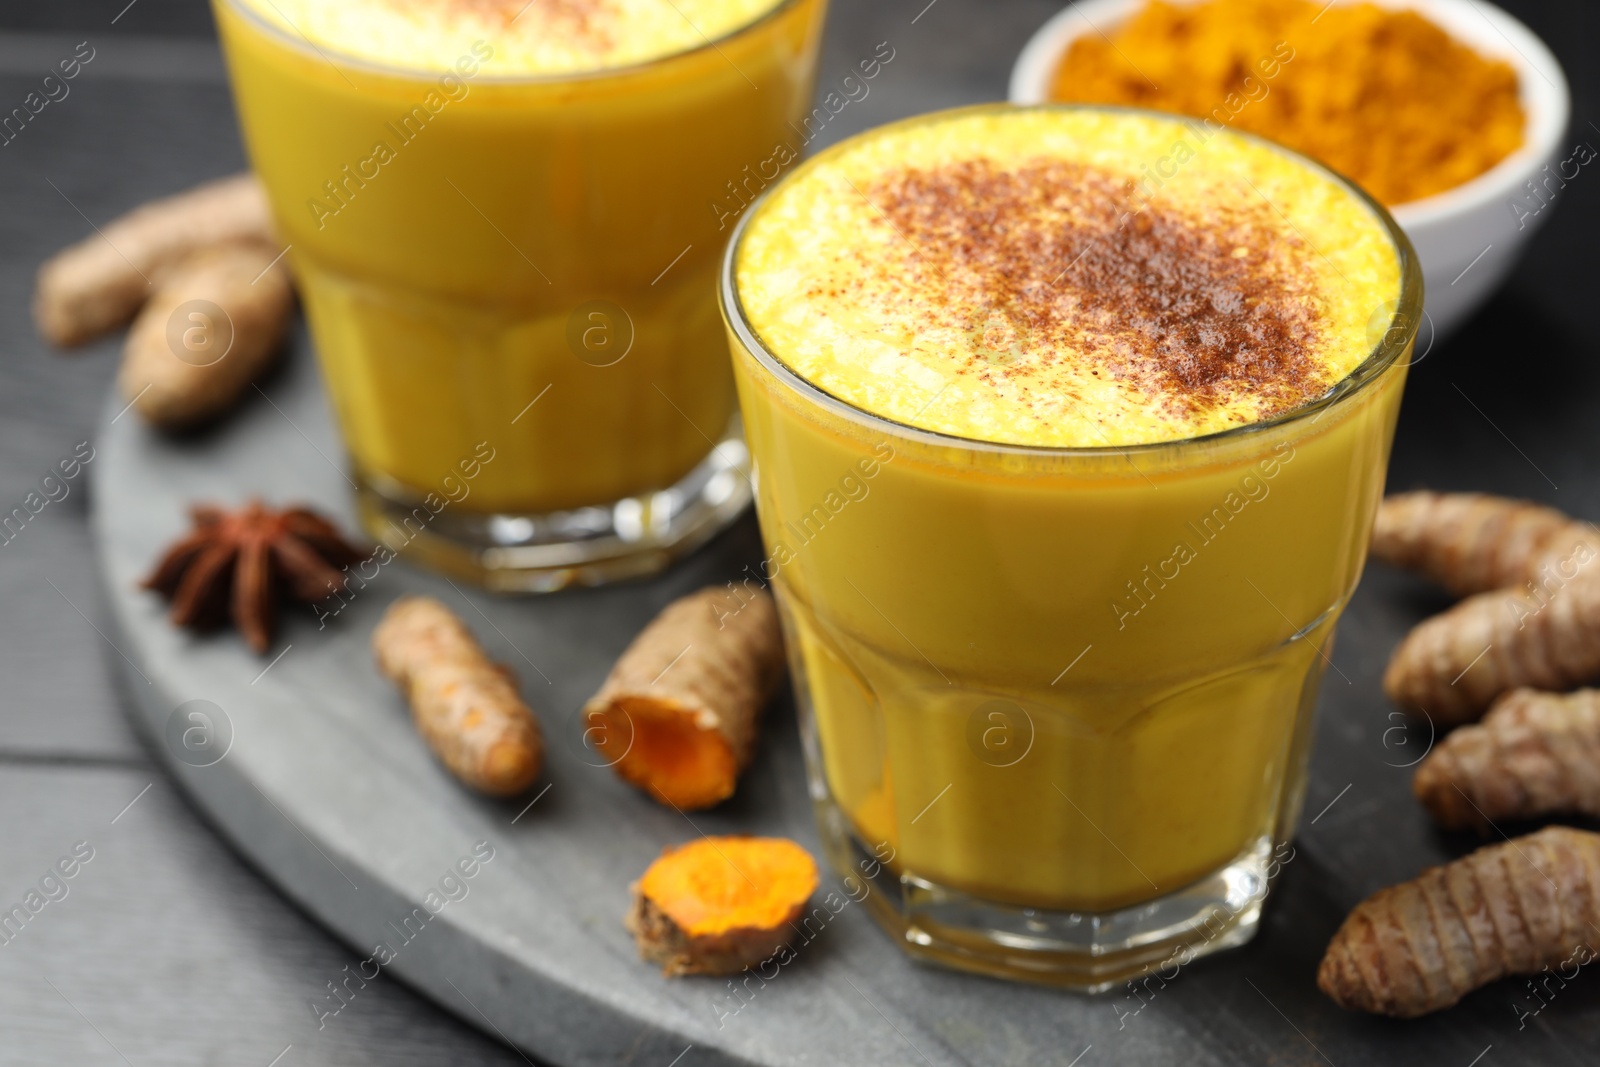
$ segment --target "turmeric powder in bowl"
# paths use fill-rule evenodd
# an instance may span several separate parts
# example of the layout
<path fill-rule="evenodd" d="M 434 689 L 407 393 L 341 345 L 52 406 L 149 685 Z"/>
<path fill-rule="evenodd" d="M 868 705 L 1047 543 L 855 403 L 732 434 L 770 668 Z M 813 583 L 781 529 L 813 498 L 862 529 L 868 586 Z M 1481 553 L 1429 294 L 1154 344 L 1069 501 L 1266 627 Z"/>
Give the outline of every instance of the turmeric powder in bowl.
<path fill-rule="evenodd" d="M 1152 0 L 1119 27 L 1082 35 L 1071 44 L 1052 78 L 1051 100 L 1140 106 L 1191 116 L 1263 136 L 1317 159 L 1358 183 L 1386 205 L 1402 204 L 1448 190 L 1489 170 L 1523 144 L 1525 124 L 1516 71 L 1506 62 L 1482 56 L 1413 10 L 1386 10 L 1370 3 L 1324 5 L 1312 0 L 1206 0 L 1197 4 Z"/>

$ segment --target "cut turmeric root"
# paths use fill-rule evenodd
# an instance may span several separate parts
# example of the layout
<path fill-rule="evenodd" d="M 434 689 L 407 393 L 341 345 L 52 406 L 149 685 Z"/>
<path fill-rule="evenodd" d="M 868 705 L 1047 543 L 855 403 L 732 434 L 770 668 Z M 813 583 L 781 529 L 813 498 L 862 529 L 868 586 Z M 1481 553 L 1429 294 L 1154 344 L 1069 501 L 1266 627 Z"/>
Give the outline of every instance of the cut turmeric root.
<path fill-rule="evenodd" d="M 1556 509 L 1488 494 L 1419 491 L 1388 496 L 1378 509 L 1371 546 L 1372 556 L 1395 565 L 1416 570 L 1460 596 L 1538 581 L 1541 568 L 1569 558 L 1581 545 L 1584 562 L 1600 553 L 1600 532 Z"/>
<path fill-rule="evenodd" d="M 1534 973 L 1567 960 L 1578 948 L 1600 936 L 1600 835 L 1553 826 L 1530 835 L 1483 848 L 1449 864 L 1429 869 L 1415 880 L 1378 891 L 1355 908 L 1332 939 L 1318 972 L 1318 987 L 1342 1007 L 1400 1017 L 1414 1017 L 1451 1006 L 1469 991 L 1507 975 Z"/>
<path fill-rule="evenodd" d="M 622 778 L 643 789 L 660 802 L 684 810 L 709 807 L 729 797 L 754 753 L 761 713 L 781 678 L 784 667 L 782 638 L 772 597 L 762 589 L 736 600 L 727 590 L 710 587 L 674 602 L 644 629 L 618 660 L 604 684 L 583 710 L 587 737 Z"/>
<path fill-rule="evenodd" d="M 1403 708 L 1427 713 L 1437 725 L 1450 726 L 1472 721 L 1501 693 L 1523 686 L 1556 691 L 1600 677 L 1600 571 L 1588 570 L 1559 585 L 1531 591 L 1512 589 L 1481 593 L 1418 625 L 1394 651 L 1382 681 L 1387 695 Z"/>
<path fill-rule="evenodd" d="M 1600 691 L 1590 689 L 1564 695 L 1519 688 L 1499 698 L 1480 725 L 1462 727 L 1449 735 L 1418 765 L 1413 782 L 1415 795 L 1443 828 L 1488 831 L 1493 821 L 1526 819 L 1545 815 L 1577 813 L 1600 817 Z"/>
<path fill-rule="evenodd" d="M 542 756 L 542 742 L 537 721 L 501 667 L 490 661 L 465 625 L 439 601 L 425 597 L 403 597 L 391 605 L 373 635 L 373 648 L 380 667 L 407 695 L 418 731 L 451 773 L 467 785 L 490 795 L 507 796 L 522 792 L 538 777 Z"/>
<path fill-rule="evenodd" d="M 632 889 L 634 902 L 624 924 L 635 937 L 642 958 L 662 965 L 665 976 L 733 974 L 767 959 L 790 942 L 796 932 L 792 924 L 800 918 L 818 884 L 817 864 L 805 849 L 788 839 L 739 836 L 700 839 L 662 852 Z"/>

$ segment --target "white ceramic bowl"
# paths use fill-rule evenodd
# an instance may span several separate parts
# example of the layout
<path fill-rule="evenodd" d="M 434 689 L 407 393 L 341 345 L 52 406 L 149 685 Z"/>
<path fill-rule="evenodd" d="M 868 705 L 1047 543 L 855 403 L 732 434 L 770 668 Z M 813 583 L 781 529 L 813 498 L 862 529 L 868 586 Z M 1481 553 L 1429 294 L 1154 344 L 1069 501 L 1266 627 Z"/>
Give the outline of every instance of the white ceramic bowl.
<path fill-rule="evenodd" d="M 1527 238 L 1552 213 L 1554 199 L 1536 213 L 1528 210 L 1540 204 L 1525 188 L 1529 181 L 1546 179 L 1573 149 L 1565 140 L 1571 102 L 1563 69 L 1544 43 L 1519 21 L 1483 0 L 1378 0 L 1385 7 L 1415 9 L 1474 50 L 1509 62 L 1518 73 L 1521 99 L 1527 118 L 1526 138 L 1519 149 L 1477 178 L 1439 194 L 1390 209 L 1416 248 L 1424 272 L 1425 308 L 1436 336 L 1443 336 L 1467 318 L 1499 285 L 1513 267 Z M 1090 33 L 1107 33 L 1144 4 L 1144 0 L 1076 0 L 1043 25 L 1028 42 L 1013 68 L 1008 95 L 1013 104 L 1033 104 L 1048 101 L 1050 81 L 1060 58 L 1074 38 Z M 1433 343 L 1424 323 L 1418 346 Z"/>

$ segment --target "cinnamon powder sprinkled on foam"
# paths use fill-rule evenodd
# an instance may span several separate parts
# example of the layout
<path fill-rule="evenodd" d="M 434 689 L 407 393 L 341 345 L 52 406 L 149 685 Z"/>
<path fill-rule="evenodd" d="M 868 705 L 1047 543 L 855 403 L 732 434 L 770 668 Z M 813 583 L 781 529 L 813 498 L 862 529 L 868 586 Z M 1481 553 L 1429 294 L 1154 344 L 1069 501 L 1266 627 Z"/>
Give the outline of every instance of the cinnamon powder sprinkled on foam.
<path fill-rule="evenodd" d="M 614 49 L 620 11 L 607 0 L 433 0 L 432 4 L 444 18 L 456 24 L 466 19 L 503 31 L 537 5 L 536 18 L 552 31 L 577 46 L 599 54 Z M 418 6 L 417 0 L 385 0 L 388 7 L 402 15 L 415 11 Z"/>
<path fill-rule="evenodd" d="M 1282 234 L 1268 204 L 1220 208 L 1203 219 L 1155 205 L 1132 215 L 1125 211 L 1129 182 L 1104 171 L 1066 160 L 1035 159 L 1004 169 L 987 160 L 966 160 L 933 170 L 901 169 L 862 191 L 905 240 L 903 261 L 876 263 L 875 283 L 922 305 L 930 319 L 974 331 L 1020 333 L 1038 364 L 1026 373 L 1047 391 L 1073 395 L 1071 382 L 1048 373 L 1064 348 L 1074 353 L 1074 371 L 1087 360 L 1102 372 L 1144 391 L 1152 402 L 1194 412 L 1247 390 L 1262 400 L 1259 417 L 1268 417 L 1322 393 L 1332 385 L 1327 368 L 1310 355 L 1320 319 L 1317 296 L 1303 285 L 1305 242 Z M 1024 370 L 982 336 L 956 373 L 1016 377 Z"/>
<path fill-rule="evenodd" d="M 548 75 L 587 72 L 636 64 L 699 48 L 756 21 L 776 7 L 782 0 L 297 0 L 241 0 L 264 19 L 326 51 L 410 69 L 443 72 L 455 69 L 464 56 L 491 75 Z"/>
<path fill-rule="evenodd" d="M 756 209 L 741 237 L 734 266 L 740 305 L 765 347 L 803 379 L 860 409 L 909 425 L 978 441 L 1064 447 L 1127 446 L 1196 437 L 1271 418 L 1321 396 L 1367 359 L 1400 294 L 1400 259 L 1387 227 L 1370 205 L 1340 181 L 1272 146 L 1227 132 L 1212 134 L 1155 114 L 1115 110 L 987 108 L 935 116 L 868 132 L 801 165 Z"/>

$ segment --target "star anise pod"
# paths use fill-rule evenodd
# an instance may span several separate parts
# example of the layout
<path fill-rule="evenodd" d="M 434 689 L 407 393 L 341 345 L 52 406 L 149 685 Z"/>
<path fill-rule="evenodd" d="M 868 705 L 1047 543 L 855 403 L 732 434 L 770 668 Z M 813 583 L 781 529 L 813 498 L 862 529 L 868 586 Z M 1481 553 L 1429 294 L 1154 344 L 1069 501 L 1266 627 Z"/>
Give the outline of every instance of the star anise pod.
<path fill-rule="evenodd" d="M 171 621 L 176 625 L 202 630 L 217 628 L 230 619 L 256 653 L 269 648 L 276 628 L 278 602 L 286 595 L 303 602 L 317 602 L 345 588 L 345 574 L 340 568 L 364 558 L 366 553 L 348 542 L 328 520 L 303 507 L 274 510 L 256 500 L 233 512 L 208 503 L 191 507 L 192 531 L 169 547 L 143 585 L 164 595 L 171 603 Z"/>

